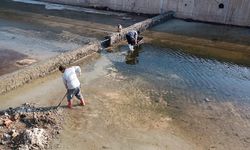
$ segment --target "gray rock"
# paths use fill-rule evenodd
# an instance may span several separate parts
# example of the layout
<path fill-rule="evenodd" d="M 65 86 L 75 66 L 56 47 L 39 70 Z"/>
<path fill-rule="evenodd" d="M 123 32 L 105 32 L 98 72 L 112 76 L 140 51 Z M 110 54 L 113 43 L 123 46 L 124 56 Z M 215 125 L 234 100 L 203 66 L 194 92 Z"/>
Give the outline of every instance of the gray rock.
<path fill-rule="evenodd" d="M 5 141 L 10 141 L 11 139 L 11 135 L 10 135 L 6 133 L 4 133 L 3 136 L 2 140 Z"/>
<path fill-rule="evenodd" d="M 208 98 L 205 98 L 204 100 L 205 102 L 209 102 L 212 101 Z"/>

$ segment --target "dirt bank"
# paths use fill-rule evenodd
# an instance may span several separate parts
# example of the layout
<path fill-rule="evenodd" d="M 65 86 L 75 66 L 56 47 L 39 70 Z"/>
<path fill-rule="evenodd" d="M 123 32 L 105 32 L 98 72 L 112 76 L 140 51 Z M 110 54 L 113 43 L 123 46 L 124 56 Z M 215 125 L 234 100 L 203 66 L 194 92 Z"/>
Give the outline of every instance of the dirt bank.
<path fill-rule="evenodd" d="M 32 105 L 26 103 L 19 107 L 6 109 L 0 112 L 0 133 L 1 143 L 0 148 L 5 150 L 10 149 L 26 150 L 31 149 L 48 149 L 50 145 L 52 139 L 56 137 L 60 132 L 63 117 L 62 116 L 62 110 L 55 107 L 36 107 Z"/>
<path fill-rule="evenodd" d="M 15 72 L 1 76 L 0 79 L 0 93 L 4 93 L 23 85 L 31 81 L 40 77 L 43 77 L 57 70 L 59 65 L 61 64 L 68 65 L 73 63 L 84 57 L 92 54 L 97 52 L 100 48 L 99 42 L 92 42 L 87 45 L 83 46 L 82 48 L 63 53 L 59 55 L 44 61 L 42 61 L 38 63 Z"/>

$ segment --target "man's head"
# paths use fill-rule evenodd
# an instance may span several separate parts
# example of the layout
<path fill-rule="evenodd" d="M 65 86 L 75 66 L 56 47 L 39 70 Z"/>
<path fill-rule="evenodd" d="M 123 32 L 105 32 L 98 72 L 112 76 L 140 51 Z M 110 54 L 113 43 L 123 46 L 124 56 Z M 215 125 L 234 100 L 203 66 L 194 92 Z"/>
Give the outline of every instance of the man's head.
<path fill-rule="evenodd" d="M 137 32 L 139 36 L 141 32 L 138 30 Z"/>
<path fill-rule="evenodd" d="M 60 65 L 58 69 L 59 69 L 60 72 L 64 73 L 64 72 L 66 68 L 65 66 Z"/>

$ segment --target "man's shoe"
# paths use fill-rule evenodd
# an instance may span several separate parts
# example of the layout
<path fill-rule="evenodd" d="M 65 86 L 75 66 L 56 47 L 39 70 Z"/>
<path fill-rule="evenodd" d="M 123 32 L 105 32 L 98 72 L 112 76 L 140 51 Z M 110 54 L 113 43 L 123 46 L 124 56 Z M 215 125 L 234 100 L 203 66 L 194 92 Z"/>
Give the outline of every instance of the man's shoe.
<path fill-rule="evenodd" d="M 80 104 L 81 106 L 85 106 L 85 102 L 83 98 L 81 101 L 80 99 Z"/>
<path fill-rule="evenodd" d="M 71 101 L 68 101 L 68 103 L 67 107 L 71 109 L 72 108 L 72 104 Z"/>

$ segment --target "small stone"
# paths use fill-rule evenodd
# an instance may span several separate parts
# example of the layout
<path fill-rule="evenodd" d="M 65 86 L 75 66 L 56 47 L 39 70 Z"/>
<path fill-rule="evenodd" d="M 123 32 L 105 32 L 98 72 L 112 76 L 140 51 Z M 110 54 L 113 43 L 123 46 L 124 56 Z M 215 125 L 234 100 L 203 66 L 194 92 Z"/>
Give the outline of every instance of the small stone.
<path fill-rule="evenodd" d="M 3 141 L 9 141 L 11 139 L 11 135 L 10 135 L 6 133 L 4 133 L 3 136 Z"/>
<path fill-rule="evenodd" d="M 30 106 L 30 104 L 28 103 L 24 103 L 23 106 Z"/>
<path fill-rule="evenodd" d="M 9 118 L 5 119 L 4 118 L 3 124 L 4 126 L 9 127 L 12 122 Z"/>
<path fill-rule="evenodd" d="M 15 121 L 19 119 L 19 114 L 16 114 L 12 116 L 12 120 Z"/>
<path fill-rule="evenodd" d="M 207 102 L 210 102 L 211 100 L 207 98 L 203 99 Z"/>
<path fill-rule="evenodd" d="M 8 117 L 10 115 L 6 112 L 5 111 L 4 116 Z"/>
<path fill-rule="evenodd" d="M 102 146 L 102 149 L 108 149 L 108 147 L 106 146 Z"/>
<path fill-rule="evenodd" d="M 14 138 L 20 134 L 15 130 L 12 130 L 10 134 L 11 134 L 12 138 Z"/>
<path fill-rule="evenodd" d="M 25 114 L 21 114 L 20 117 L 21 118 L 25 118 L 27 116 Z"/>
<path fill-rule="evenodd" d="M 19 150 L 29 150 L 30 149 L 28 145 L 20 145 L 18 149 Z"/>

